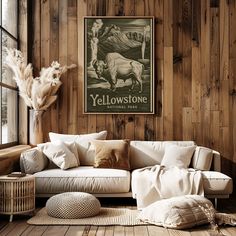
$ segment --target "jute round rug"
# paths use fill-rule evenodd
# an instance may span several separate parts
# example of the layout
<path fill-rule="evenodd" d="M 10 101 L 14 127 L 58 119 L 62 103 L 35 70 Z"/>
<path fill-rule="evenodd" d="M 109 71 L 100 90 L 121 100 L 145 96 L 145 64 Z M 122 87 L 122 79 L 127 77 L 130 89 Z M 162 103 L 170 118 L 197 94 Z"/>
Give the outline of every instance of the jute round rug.
<path fill-rule="evenodd" d="M 101 208 L 101 209 L 100 213 L 96 216 L 87 218 L 79 219 L 64 219 L 54 218 L 48 215 L 46 211 L 46 208 L 42 208 L 37 214 L 27 221 L 28 224 L 37 225 L 105 225 L 103 226 L 110 225 L 121 225 L 126 226 L 143 225 L 147 225 L 147 223 L 144 223 L 136 219 L 139 213 L 138 210 L 134 210 L 123 208 Z"/>

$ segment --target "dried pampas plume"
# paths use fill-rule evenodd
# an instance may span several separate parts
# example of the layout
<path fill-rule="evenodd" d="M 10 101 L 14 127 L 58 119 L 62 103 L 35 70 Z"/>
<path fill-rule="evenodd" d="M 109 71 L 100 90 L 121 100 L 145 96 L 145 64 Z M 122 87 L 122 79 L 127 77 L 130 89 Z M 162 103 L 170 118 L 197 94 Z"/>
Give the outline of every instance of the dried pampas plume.
<path fill-rule="evenodd" d="M 6 49 L 7 54 L 5 64 L 12 70 L 14 75 L 13 79 L 15 80 L 18 87 L 20 96 L 24 99 L 26 105 L 35 110 L 46 110 L 56 101 L 57 97 L 56 93 L 61 85 L 60 77 L 64 73 L 69 69 L 75 68 L 77 66 L 73 64 L 69 66 L 61 66 L 57 61 L 53 61 L 48 68 L 42 68 L 40 72 L 40 76 L 33 79 L 32 65 L 30 64 L 27 65 L 24 60 L 24 58 L 21 51 L 14 49 Z"/>

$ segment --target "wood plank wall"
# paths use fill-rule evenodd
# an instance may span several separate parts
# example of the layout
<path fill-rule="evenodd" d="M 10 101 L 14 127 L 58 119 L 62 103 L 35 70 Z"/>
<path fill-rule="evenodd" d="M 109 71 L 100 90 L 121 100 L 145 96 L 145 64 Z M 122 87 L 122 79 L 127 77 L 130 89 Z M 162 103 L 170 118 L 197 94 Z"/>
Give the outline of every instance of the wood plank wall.
<path fill-rule="evenodd" d="M 236 29 L 236 0 L 100 0 L 43 0 L 39 1 L 32 1 L 32 11 L 31 27 L 29 32 L 32 36 L 32 41 L 29 46 L 32 53 L 31 58 L 36 76 L 42 66 L 48 66 L 52 60 L 58 60 L 63 64 L 77 63 L 78 68 L 63 75 L 62 80 L 63 84 L 60 90 L 58 102 L 44 115 L 44 139 L 47 140 L 49 131 L 74 134 L 100 131 L 104 129 L 108 130 L 108 139 L 114 139 L 127 138 L 139 140 L 194 140 L 198 144 L 213 148 L 221 152 L 224 158 L 223 171 L 228 174 L 236 173 L 233 163 L 236 163 Z M 155 69 L 156 73 L 155 82 L 156 97 L 155 95 L 156 115 L 83 115 L 83 16 L 155 16 Z"/>

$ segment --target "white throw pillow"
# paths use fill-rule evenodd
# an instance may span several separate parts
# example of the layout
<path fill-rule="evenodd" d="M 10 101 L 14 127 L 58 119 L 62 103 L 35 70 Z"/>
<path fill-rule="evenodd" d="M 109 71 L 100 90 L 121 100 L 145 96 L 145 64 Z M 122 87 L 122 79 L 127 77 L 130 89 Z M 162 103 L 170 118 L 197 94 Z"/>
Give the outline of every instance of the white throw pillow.
<path fill-rule="evenodd" d="M 33 174 L 37 172 L 41 171 L 47 167 L 48 163 L 48 158 L 44 155 L 42 151 L 41 151 L 36 147 L 25 151 L 21 153 L 20 160 L 20 165 L 21 171 L 27 174 Z"/>
<path fill-rule="evenodd" d="M 194 169 L 205 170 L 207 171 L 210 170 L 212 162 L 213 157 L 213 153 L 212 149 L 211 149 L 204 147 L 198 146 L 195 151 L 194 154 L 192 161 L 192 165 Z"/>
<path fill-rule="evenodd" d="M 138 219 L 144 222 L 160 226 L 167 228 L 180 229 L 185 229 L 204 224 L 209 223 L 205 212 L 203 208 L 210 209 L 215 212 L 214 208 L 211 201 L 202 196 L 196 195 L 184 195 L 186 196 L 175 197 L 158 201 L 150 205 L 142 210 L 138 217 Z"/>
<path fill-rule="evenodd" d="M 63 142 L 66 146 L 75 156 L 77 160 L 78 166 L 80 165 L 79 155 L 78 154 L 77 146 L 75 142 L 71 142 L 67 141 L 69 142 Z"/>
<path fill-rule="evenodd" d="M 90 144 L 91 141 L 96 140 L 105 140 L 107 135 L 107 131 L 102 131 L 98 133 L 96 133 L 77 135 L 61 134 L 49 132 L 49 137 L 52 142 L 59 140 L 63 141 L 64 142 L 75 142 L 76 144 L 80 162 L 81 165 L 90 165 L 92 166 L 94 164 L 95 152 L 94 146 Z"/>
<path fill-rule="evenodd" d="M 189 146 L 185 147 L 174 145 L 168 145 L 165 151 L 165 153 L 161 163 L 161 165 L 168 167 L 171 167 L 176 166 L 180 168 L 188 168 L 189 164 L 190 166 L 191 159 L 195 150 L 196 146 Z"/>
<path fill-rule="evenodd" d="M 76 157 L 63 142 L 59 141 L 55 141 L 50 143 L 50 142 L 42 144 L 38 144 L 38 146 L 47 157 L 55 164 L 60 168 L 64 170 L 70 168 L 78 166 L 78 162 Z"/>

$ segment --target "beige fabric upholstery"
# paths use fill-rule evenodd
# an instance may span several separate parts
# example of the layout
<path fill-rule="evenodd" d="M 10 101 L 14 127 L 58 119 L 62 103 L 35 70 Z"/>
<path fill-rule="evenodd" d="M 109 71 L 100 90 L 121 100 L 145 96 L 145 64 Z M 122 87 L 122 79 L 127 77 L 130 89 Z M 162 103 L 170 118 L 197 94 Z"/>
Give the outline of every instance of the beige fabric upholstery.
<path fill-rule="evenodd" d="M 171 198 L 171 197 L 187 195 L 191 194 L 204 195 L 202 180 L 202 176 L 201 171 L 197 171 L 193 169 L 188 169 L 176 167 L 167 167 L 158 165 L 154 165 L 156 166 L 139 169 L 133 172 L 132 177 L 132 192 L 135 193 L 135 197 L 137 201 L 137 206 L 139 210 L 149 205 L 158 200 L 163 199 Z"/>
<path fill-rule="evenodd" d="M 67 147 L 62 141 L 58 140 L 56 140 L 58 141 L 39 144 L 38 143 L 38 148 L 55 164 L 59 167 L 64 170 L 70 168 L 78 166 L 78 161 L 76 157 Z"/>
<path fill-rule="evenodd" d="M 172 167 L 187 168 L 189 167 L 193 154 L 196 148 L 195 144 L 194 146 L 181 147 L 177 145 L 176 145 L 171 144 L 167 146 L 164 156 L 161 162 L 161 165 L 168 167 Z"/>
<path fill-rule="evenodd" d="M 212 203 L 207 199 L 201 196 L 197 195 L 184 195 L 186 196 L 175 197 L 168 199 L 161 200 L 154 203 L 143 209 L 138 218 L 139 219 L 144 222 L 149 223 L 168 228 L 179 229 L 185 229 L 193 227 L 199 225 L 209 223 L 207 217 L 205 213 L 200 206 L 202 206 L 215 212 Z"/>
<path fill-rule="evenodd" d="M 135 169 L 142 168 L 148 166 L 152 166 L 158 164 L 160 164 L 164 155 L 166 147 L 171 144 L 174 144 L 180 146 L 193 146 L 195 143 L 192 141 L 131 141 L 130 144 L 130 159 L 131 169 Z"/>
<path fill-rule="evenodd" d="M 227 195 L 231 194 L 233 190 L 233 179 L 228 176 L 222 173 L 214 171 L 204 171 L 202 172 L 204 191 L 205 189 L 205 195 L 215 195 L 213 194 L 219 195 L 217 194 Z"/>
<path fill-rule="evenodd" d="M 40 151 L 37 147 L 25 151 L 21 154 L 20 159 L 20 167 L 22 172 L 29 174 L 32 174 L 41 171 L 47 167 L 48 163 L 48 158 L 44 155 L 42 151 Z"/>
<path fill-rule="evenodd" d="M 79 135 L 74 135 L 62 134 L 54 133 L 50 132 L 49 135 L 50 139 L 52 142 L 58 140 L 60 140 L 64 142 L 74 142 L 76 143 L 80 161 L 80 165 L 88 165 L 92 166 L 94 164 L 95 150 L 91 145 L 90 142 L 93 140 L 105 140 L 107 135 L 107 131 L 102 131 L 98 133 L 85 134 Z"/>
<path fill-rule="evenodd" d="M 205 147 L 198 146 L 195 151 L 194 154 L 192 161 L 192 167 L 196 169 L 203 170 L 210 170 L 212 162 L 213 154 L 213 150 Z"/>
<path fill-rule="evenodd" d="M 94 168 L 91 166 L 80 166 L 75 168 L 64 171 L 60 169 L 51 169 L 36 173 L 34 175 L 36 178 L 36 193 L 45 194 L 66 192 L 67 191 L 74 191 L 94 193 L 126 193 L 130 191 L 130 172 L 125 170 L 113 169 Z"/>
<path fill-rule="evenodd" d="M 65 192 L 67 193 L 58 194 L 49 198 L 46 204 L 46 208 L 48 215 L 57 218 L 70 219 L 74 219 L 90 217 L 97 215 L 99 212 L 101 207 L 100 203 L 97 198 L 92 195 L 87 193 L 77 192 Z"/>
<path fill-rule="evenodd" d="M 202 174 L 203 182 L 203 186 L 205 195 L 228 195 L 232 193 L 233 187 L 233 182 L 231 178 L 224 174 L 219 172 L 213 171 L 203 171 Z M 153 202 L 158 197 L 154 188 L 153 188 L 152 181 L 150 181 L 149 175 L 148 171 L 146 176 L 142 174 L 142 176 L 140 173 L 138 169 L 132 172 L 132 180 L 131 185 L 133 197 L 136 198 L 136 193 L 140 191 L 146 192 L 151 190 L 149 189 L 153 189 L 153 191 L 149 196 Z"/>

